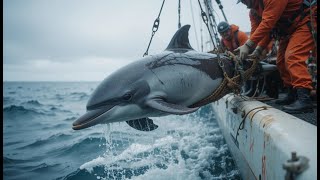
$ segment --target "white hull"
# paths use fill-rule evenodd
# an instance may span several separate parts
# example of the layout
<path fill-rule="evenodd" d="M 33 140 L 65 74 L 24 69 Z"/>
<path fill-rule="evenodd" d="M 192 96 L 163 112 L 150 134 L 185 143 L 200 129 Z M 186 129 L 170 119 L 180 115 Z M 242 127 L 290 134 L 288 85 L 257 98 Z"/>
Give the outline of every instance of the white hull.
<path fill-rule="evenodd" d="M 313 180 L 317 179 L 317 127 L 282 111 L 271 107 L 266 109 L 260 107 L 264 106 L 269 107 L 271 106 L 258 101 L 245 101 L 239 97 L 233 95 L 229 94 L 212 104 L 216 118 L 225 138 L 231 152 L 240 170 L 243 179 L 248 180 L 252 179 L 257 180 L 278 180 L 285 178 L 286 172 L 283 168 L 283 164 L 289 160 L 292 152 L 296 152 L 298 157 L 303 156 L 308 159 L 308 168 L 301 173 L 295 178 L 298 180 Z M 238 131 L 239 135 L 235 137 L 240 124 L 243 119 L 243 115 L 247 115 L 245 119 L 243 129 Z M 235 140 L 237 137 L 237 143 Z"/>

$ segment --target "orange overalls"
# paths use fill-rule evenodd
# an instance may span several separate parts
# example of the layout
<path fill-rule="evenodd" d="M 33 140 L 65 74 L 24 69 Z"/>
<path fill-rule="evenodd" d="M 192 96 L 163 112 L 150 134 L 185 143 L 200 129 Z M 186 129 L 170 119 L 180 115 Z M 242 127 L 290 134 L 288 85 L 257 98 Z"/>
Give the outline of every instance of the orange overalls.
<path fill-rule="evenodd" d="M 316 53 L 316 46 L 309 28 L 307 24 L 310 20 L 309 9 L 305 7 L 306 15 L 302 20 L 300 14 L 294 19 L 290 26 L 286 24 L 287 20 L 292 17 L 294 13 L 299 12 L 302 4 L 303 0 L 256 0 L 254 7 L 250 10 L 251 32 L 250 40 L 262 47 L 266 47 L 270 40 L 270 33 L 273 28 L 277 28 L 286 34 L 280 38 L 277 59 L 277 66 L 285 86 L 287 87 L 312 89 L 312 80 L 307 68 L 306 61 L 308 59 L 310 50 Z M 317 6 L 312 6 L 313 15 L 313 19 L 312 23 L 316 29 L 317 25 L 316 21 L 317 15 L 316 17 Z"/>
<path fill-rule="evenodd" d="M 229 41 L 223 38 L 221 39 L 221 43 L 228 51 L 232 51 L 240 46 L 242 46 L 247 41 L 248 37 L 245 33 L 239 30 L 239 27 L 233 24 L 230 25 L 231 33 L 231 40 Z"/>

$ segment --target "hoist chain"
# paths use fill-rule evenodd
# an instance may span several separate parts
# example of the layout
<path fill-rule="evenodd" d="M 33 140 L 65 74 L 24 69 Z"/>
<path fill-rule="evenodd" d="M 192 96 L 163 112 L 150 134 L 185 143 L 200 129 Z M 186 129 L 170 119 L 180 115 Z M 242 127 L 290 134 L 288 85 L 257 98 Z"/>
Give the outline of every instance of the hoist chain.
<path fill-rule="evenodd" d="M 152 33 L 147 49 L 143 56 L 143 57 L 147 55 L 148 55 L 148 51 L 152 41 L 153 37 L 158 29 L 160 22 L 160 17 L 162 10 L 165 0 L 163 0 L 163 2 L 159 13 L 157 18 L 155 19 L 152 29 Z"/>
<path fill-rule="evenodd" d="M 210 16 L 212 20 L 213 18 L 212 13 L 209 12 L 209 18 L 210 24 L 213 30 L 214 36 L 215 37 L 218 49 L 220 50 L 221 46 L 220 48 L 220 40 L 219 40 L 217 32 L 215 28 L 213 27 L 217 27 L 216 22 L 213 20 L 215 24 L 214 26 L 210 20 Z"/>
<path fill-rule="evenodd" d="M 204 11 L 203 10 L 200 1 L 198 0 L 198 1 L 201 11 L 202 18 L 207 27 L 210 37 L 214 47 L 214 51 L 217 50 L 218 52 L 216 54 L 218 59 L 218 63 L 223 72 L 224 77 L 228 80 L 230 84 L 234 85 L 236 88 L 233 88 L 234 93 L 239 94 L 239 91 L 240 87 L 236 86 L 235 86 L 236 84 L 227 74 L 224 67 L 224 64 L 220 56 L 221 50 L 221 49 L 218 36 L 219 35 L 215 34 L 215 38 L 217 42 L 216 41 L 217 45 L 219 42 L 218 48 L 215 44 L 213 40 L 212 33 L 211 35 L 210 29 L 208 23 L 208 17 Z M 209 7 L 207 2 L 204 3 L 208 6 L 207 7 L 210 15 L 210 7 Z M 210 24 L 214 32 L 214 28 L 212 23 L 210 20 Z M 211 13 L 211 16 L 213 19 L 212 15 Z"/>
<path fill-rule="evenodd" d="M 181 0 L 178 0 L 178 28 L 181 28 L 181 23 L 180 16 L 181 6 L 181 2 L 180 4 Z"/>
<path fill-rule="evenodd" d="M 205 12 L 203 11 L 200 1 L 198 0 L 199 5 L 201 10 L 201 15 L 204 23 L 205 23 L 209 33 L 212 43 L 213 43 L 214 49 L 217 49 L 215 44 L 211 33 L 208 25 L 208 18 Z"/>
<path fill-rule="evenodd" d="M 217 44 L 218 50 L 220 52 L 222 52 L 221 48 L 222 50 L 222 48 L 220 44 L 220 40 L 218 36 L 217 29 L 216 31 L 217 25 L 217 24 L 214 17 L 212 13 L 213 11 L 211 7 L 210 8 L 208 0 L 204 0 L 206 1 L 205 5 L 206 4 L 208 10 L 209 20 L 212 30 L 214 34 L 215 39 Z"/>

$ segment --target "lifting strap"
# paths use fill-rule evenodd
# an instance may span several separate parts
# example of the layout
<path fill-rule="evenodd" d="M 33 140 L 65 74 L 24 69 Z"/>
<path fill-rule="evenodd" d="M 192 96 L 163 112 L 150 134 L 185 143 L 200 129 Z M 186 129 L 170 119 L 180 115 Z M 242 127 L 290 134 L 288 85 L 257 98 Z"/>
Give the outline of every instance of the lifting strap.
<path fill-rule="evenodd" d="M 250 68 L 246 70 L 242 73 L 234 75 L 232 78 L 229 78 L 227 74 L 225 72 L 223 73 L 224 77 L 221 83 L 217 89 L 212 92 L 212 94 L 201 100 L 197 102 L 190 106 L 191 107 L 198 107 L 203 106 L 210 103 L 218 100 L 227 94 L 236 90 L 239 89 L 242 84 L 250 78 L 255 71 L 258 65 L 258 59 L 252 59 L 252 64 Z M 235 57 L 230 51 L 229 53 L 234 57 Z"/>

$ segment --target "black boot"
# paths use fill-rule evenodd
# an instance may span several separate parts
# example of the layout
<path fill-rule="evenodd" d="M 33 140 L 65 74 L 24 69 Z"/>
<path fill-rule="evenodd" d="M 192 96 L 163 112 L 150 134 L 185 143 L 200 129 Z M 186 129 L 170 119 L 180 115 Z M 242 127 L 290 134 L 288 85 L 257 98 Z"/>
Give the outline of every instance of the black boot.
<path fill-rule="evenodd" d="M 283 106 L 283 111 L 294 114 L 300 113 L 304 113 L 313 112 L 313 107 L 312 102 L 310 96 L 310 90 L 305 88 L 298 88 L 297 91 L 297 100 L 293 103 L 289 105 L 285 106 Z"/>
<path fill-rule="evenodd" d="M 275 104 L 282 105 L 288 105 L 292 103 L 296 100 L 297 94 L 297 93 L 296 89 L 295 89 L 291 87 L 288 88 L 288 93 L 286 97 L 284 99 L 280 99 L 275 101 Z"/>

